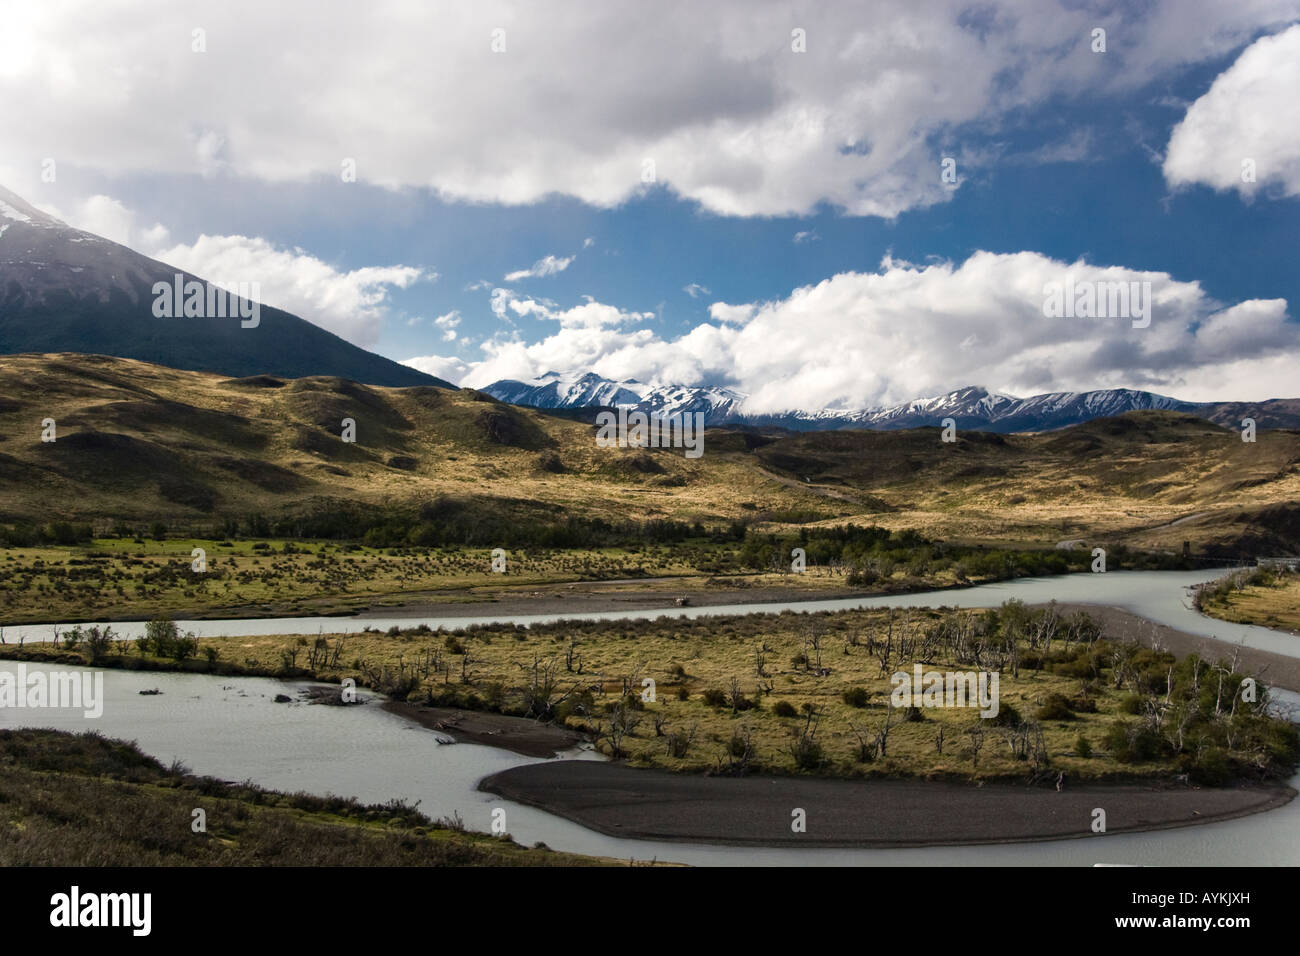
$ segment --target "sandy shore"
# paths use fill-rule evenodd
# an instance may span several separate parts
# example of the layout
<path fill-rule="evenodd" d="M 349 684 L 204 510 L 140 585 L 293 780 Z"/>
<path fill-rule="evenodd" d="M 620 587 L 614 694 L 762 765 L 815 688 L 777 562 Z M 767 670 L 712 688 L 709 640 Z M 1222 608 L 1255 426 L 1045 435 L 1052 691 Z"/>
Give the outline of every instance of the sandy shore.
<path fill-rule="evenodd" d="M 512 769 L 483 779 L 478 789 L 550 812 L 607 835 L 648 840 L 771 847 L 800 846 L 883 848 L 1017 842 L 1099 837 L 1091 829 L 1094 808 L 1105 809 L 1107 834 L 1183 827 L 1238 817 L 1280 807 L 1296 797 L 1296 791 L 1282 784 L 1246 784 L 1220 789 L 1154 783 L 1073 785 L 1067 780 L 1062 791 L 998 783 L 982 785 L 932 781 L 856 781 L 793 777 L 702 777 L 588 761 L 559 761 Z M 792 811 L 799 807 L 806 812 L 806 833 L 792 833 Z"/>

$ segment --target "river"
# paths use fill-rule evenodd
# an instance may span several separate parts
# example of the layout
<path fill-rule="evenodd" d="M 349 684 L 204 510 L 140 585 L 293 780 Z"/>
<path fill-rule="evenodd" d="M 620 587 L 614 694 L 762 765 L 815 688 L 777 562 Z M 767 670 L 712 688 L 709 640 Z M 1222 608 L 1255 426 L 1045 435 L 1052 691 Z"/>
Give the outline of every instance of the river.
<path fill-rule="evenodd" d="M 376 613 L 353 616 L 283 617 L 218 620 L 177 621 L 179 627 L 200 637 L 230 637 L 273 634 L 317 635 L 355 633 L 367 628 L 385 630 L 392 626 L 411 628 L 420 624 L 451 629 L 490 623 L 531 625 L 566 619 L 617 620 L 669 617 L 696 617 L 786 611 L 814 612 L 879 607 L 993 607 L 1013 598 L 1032 604 L 1051 601 L 1114 606 L 1186 632 L 1289 656 L 1300 656 L 1300 638 L 1262 627 L 1224 622 L 1204 616 L 1191 607 L 1191 586 L 1221 577 L 1233 568 L 1191 571 L 1119 571 L 1096 574 L 1083 573 L 1037 578 L 1024 578 L 963 588 L 902 594 L 844 598 L 585 613 L 512 615 L 487 612 L 469 616 L 385 616 Z M 73 624 L 29 624 L 0 627 L 0 634 L 6 642 L 53 640 L 56 632 L 70 628 Z M 130 639 L 144 634 L 145 621 L 111 623 L 114 633 Z"/>
<path fill-rule="evenodd" d="M 1202 826 L 1138 834 L 1117 834 L 1031 844 L 871 850 L 738 848 L 625 840 L 599 834 L 547 813 L 476 791 L 483 776 L 535 761 L 500 750 L 471 744 L 442 745 L 436 735 L 372 703 L 348 708 L 273 701 L 286 685 L 276 680 L 106 670 L 104 716 L 88 721 L 79 711 L 0 709 L 0 727 L 40 726 L 79 731 L 93 728 L 109 736 L 131 740 L 165 763 L 179 758 L 196 773 L 255 783 L 279 790 L 339 794 L 378 804 L 397 797 L 416 802 L 433 818 L 459 813 L 471 829 L 488 830 L 493 808 L 504 807 L 509 832 L 525 846 L 541 840 L 554 849 L 642 861 L 653 859 L 703 865 L 1091 865 L 1099 863 L 1158 865 L 1300 865 L 1300 799 L 1274 811 Z M 1204 572 L 1124 572 L 1014 581 L 957 591 L 859 599 L 601 614 L 601 619 L 655 616 L 661 613 L 686 616 L 782 609 L 817 610 L 872 606 L 991 606 L 1013 597 L 1033 603 L 1049 600 L 1116 605 L 1183 630 L 1300 657 L 1300 637 L 1205 619 L 1184 605 L 1187 586 L 1215 576 Z M 236 621 L 237 631 L 212 621 L 183 625 L 205 634 L 334 632 L 417 622 L 329 618 Z M 495 620 L 490 616 L 429 622 L 449 626 Z M 557 759 L 600 759 L 589 752 L 574 752 Z M 36 640 L 38 629 L 9 628 L 6 640 L 21 630 Z M 1300 705 L 1300 696 L 1278 693 L 1283 704 Z M 530 616 L 511 619 L 522 624 L 556 617 Z M 141 696 L 140 691 L 157 687 L 162 694 Z M 129 636 L 135 625 L 113 625 Z M 0 670 L 14 670 L 14 663 L 0 661 Z M 1300 774 L 1290 784 L 1300 789 Z"/>

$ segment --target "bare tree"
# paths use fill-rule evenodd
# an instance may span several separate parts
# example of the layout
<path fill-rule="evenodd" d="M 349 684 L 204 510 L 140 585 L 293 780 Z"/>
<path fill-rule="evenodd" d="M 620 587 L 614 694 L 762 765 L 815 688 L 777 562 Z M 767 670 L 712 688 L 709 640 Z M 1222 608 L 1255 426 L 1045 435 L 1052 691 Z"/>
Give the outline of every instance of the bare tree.
<path fill-rule="evenodd" d="M 665 733 L 666 747 L 666 752 L 668 756 L 676 758 L 685 758 L 688 754 L 696 735 L 698 724 L 693 722 L 688 731 L 684 732 L 674 730 Z"/>
<path fill-rule="evenodd" d="M 529 683 L 524 687 L 523 700 L 525 708 L 525 715 L 542 719 L 549 719 L 556 708 L 573 694 L 576 687 L 563 694 L 559 694 L 559 682 L 556 662 L 552 659 L 541 660 L 536 653 L 530 670 L 527 665 L 517 665 L 530 671 Z"/>
<path fill-rule="evenodd" d="M 978 769 L 978 762 L 980 753 L 984 745 L 986 738 L 986 732 L 982 725 L 977 724 L 967 729 L 966 733 L 970 740 L 970 747 L 972 758 L 974 768 Z"/>
<path fill-rule="evenodd" d="M 885 711 L 884 720 L 875 727 L 875 746 L 877 758 L 885 758 L 887 754 L 888 739 L 890 732 L 894 714 L 894 708 L 887 702 Z"/>
<path fill-rule="evenodd" d="M 641 715 L 624 701 L 620 700 L 611 707 L 609 723 L 601 723 L 596 733 L 597 741 L 604 740 L 609 742 L 612 756 L 617 759 L 625 756 L 623 744 L 626 737 L 633 735 L 641 719 Z"/>

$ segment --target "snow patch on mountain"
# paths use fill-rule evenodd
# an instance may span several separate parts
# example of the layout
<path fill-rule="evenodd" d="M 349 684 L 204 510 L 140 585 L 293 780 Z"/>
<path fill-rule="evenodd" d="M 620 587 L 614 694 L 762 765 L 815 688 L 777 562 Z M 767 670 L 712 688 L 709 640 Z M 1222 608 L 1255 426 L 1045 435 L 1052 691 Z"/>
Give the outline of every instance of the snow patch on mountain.
<path fill-rule="evenodd" d="M 724 386 L 649 385 L 635 380 L 613 381 L 592 373 L 548 372 L 534 379 L 498 381 L 482 390 L 508 403 L 544 408 L 625 407 L 666 415 L 703 412 L 709 425 L 732 423 L 779 426 L 799 430 L 847 428 L 897 429 L 939 425 L 945 417 L 954 419 L 960 427 L 1007 432 L 1052 430 L 1096 418 L 1121 414 L 1127 411 L 1157 409 L 1196 412 L 1202 405 L 1134 389 L 1107 389 L 1084 392 L 1053 392 L 1023 398 L 974 386 L 880 408 L 800 410 L 755 414 L 746 410 L 747 394 Z"/>

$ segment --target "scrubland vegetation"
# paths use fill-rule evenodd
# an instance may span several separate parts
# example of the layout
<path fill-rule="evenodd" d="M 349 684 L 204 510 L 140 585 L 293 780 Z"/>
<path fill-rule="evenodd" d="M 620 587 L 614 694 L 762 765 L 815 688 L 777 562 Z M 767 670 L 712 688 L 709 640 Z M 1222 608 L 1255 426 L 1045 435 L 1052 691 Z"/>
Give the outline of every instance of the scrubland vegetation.
<path fill-rule="evenodd" d="M 466 832 L 457 819 L 434 822 L 401 800 L 374 806 L 343 798 L 283 793 L 191 775 L 180 765 L 165 767 L 130 744 L 91 733 L 76 735 L 50 730 L 0 730 L 0 866 L 453 866 L 584 865 L 601 861 L 538 848 L 526 849 L 505 838 Z M 193 830 L 195 808 L 204 810 L 204 833 Z"/>
<path fill-rule="evenodd" d="M 188 640 L 168 621 L 157 621 L 141 642 L 118 641 L 100 631 L 74 631 L 58 650 L 38 645 L 0 648 L 7 655 L 27 659 L 342 681 L 348 677 L 401 701 L 495 711 L 559 723 L 586 733 L 603 752 L 636 764 L 690 772 L 937 776 L 1029 779 L 1183 775 L 1203 784 L 1287 774 L 1300 757 L 1296 728 L 1266 714 L 1267 688 L 1225 662 L 1183 657 L 1108 638 L 1089 616 L 1009 602 L 996 610 L 884 610 L 606 622 L 568 622 L 524 627 L 484 626 L 452 631 L 418 628 L 309 639 L 289 636 Z M 1000 695 L 997 716 L 982 718 L 974 707 L 897 705 L 892 676 L 919 663 L 925 671 L 998 672 Z"/>

